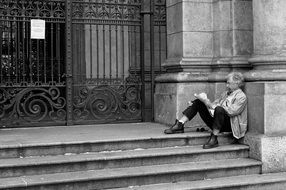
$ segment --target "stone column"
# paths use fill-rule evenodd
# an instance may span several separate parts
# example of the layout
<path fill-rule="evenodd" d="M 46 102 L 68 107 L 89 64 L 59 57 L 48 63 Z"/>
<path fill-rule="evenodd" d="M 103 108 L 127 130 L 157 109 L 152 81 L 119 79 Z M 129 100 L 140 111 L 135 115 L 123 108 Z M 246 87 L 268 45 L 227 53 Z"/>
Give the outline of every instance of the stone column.
<path fill-rule="evenodd" d="M 214 42 L 214 55 L 212 67 L 213 68 L 212 72 L 209 77 L 209 81 L 213 83 L 212 88 L 215 93 L 215 98 L 219 97 L 222 91 L 225 90 L 225 76 L 230 72 L 235 70 L 236 71 L 244 72 L 250 70 L 251 66 L 248 61 L 253 52 L 253 39 L 252 4 L 252 0 L 213 0 L 213 10 Z"/>
<path fill-rule="evenodd" d="M 248 71 L 250 69 L 250 65 L 248 61 L 253 52 L 253 38 L 252 5 L 252 0 L 213 0 L 213 13 L 214 21 L 213 19 L 214 33 L 214 56 L 212 68 L 214 69 L 210 77 L 210 81 L 218 82 L 222 81 L 225 82 L 225 75 L 232 70 Z"/>
<path fill-rule="evenodd" d="M 181 112 L 187 107 L 187 102 L 194 99 L 193 94 L 204 91 L 209 94 L 211 100 L 217 98 L 225 88 L 225 78 L 228 73 L 233 70 L 249 70 L 249 65 L 248 60 L 253 51 L 252 38 L 252 0 L 167 0 L 167 43 L 168 55 L 167 60 L 164 66 L 169 72 L 156 78 L 155 105 L 155 121 L 169 124 L 173 123 L 175 118 L 181 117 Z M 203 125 L 202 120 L 194 120 L 191 125 Z"/>
<path fill-rule="evenodd" d="M 253 0 L 254 40 L 254 55 L 248 60 L 253 66 L 253 70 L 245 74 L 247 82 L 246 87 L 246 91 L 248 98 L 248 105 L 249 131 L 245 139 L 246 143 L 250 145 L 251 150 L 250 155 L 255 158 L 262 160 L 263 164 L 263 173 L 270 172 L 275 172 L 286 171 L 286 106 L 286 23 L 286 0 Z"/>
<path fill-rule="evenodd" d="M 204 92 L 210 93 L 209 92 L 208 76 L 211 71 L 211 66 L 213 55 L 213 45 L 212 4 L 213 0 L 166 0 L 167 10 L 167 60 L 164 65 L 168 73 L 160 76 L 156 78 L 155 101 L 155 121 L 167 124 L 174 123 L 175 118 L 178 118 L 182 116 L 181 112 L 188 106 L 188 102 L 194 99 L 193 93 Z M 193 120 L 192 125 L 198 125 L 202 124 L 201 120 L 197 120 Z"/>
<path fill-rule="evenodd" d="M 253 11 L 254 29 L 253 33 L 254 37 L 254 53 L 252 57 L 249 61 L 253 66 L 254 68 L 251 72 L 246 75 L 248 81 L 286 81 L 286 23 L 285 25 L 286 18 L 286 14 L 285 10 L 286 6 L 286 0 L 253 0 Z"/>

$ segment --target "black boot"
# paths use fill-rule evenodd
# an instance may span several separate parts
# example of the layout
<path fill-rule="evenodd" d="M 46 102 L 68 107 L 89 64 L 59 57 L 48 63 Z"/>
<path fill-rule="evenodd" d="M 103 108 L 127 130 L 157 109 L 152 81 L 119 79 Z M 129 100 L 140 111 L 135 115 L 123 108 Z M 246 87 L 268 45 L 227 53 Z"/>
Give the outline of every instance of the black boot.
<path fill-rule="evenodd" d="M 218 143 L 217 136 L 213 134 L 211 134 L 210 138 L 207 143 L 203 145 L 203 149 L 208 149 L 213 148 L 218 146 Z"/>
<path fill-rule="evenodd" d="M 164 130 L 164 133 L 167 134 L 182 133 L 184 133 L 184 124 L 180 122 L 176 119 L 175 124 L 168 129 Z"/>

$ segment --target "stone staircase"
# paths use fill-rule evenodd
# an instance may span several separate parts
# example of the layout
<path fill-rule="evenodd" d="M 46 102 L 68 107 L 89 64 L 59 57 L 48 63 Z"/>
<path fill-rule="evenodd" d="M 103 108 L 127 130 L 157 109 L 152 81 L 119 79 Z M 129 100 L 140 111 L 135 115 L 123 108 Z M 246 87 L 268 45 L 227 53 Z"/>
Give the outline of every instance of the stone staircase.
<path fill-rule="evenodd" d="M 272 181 L 266 180 L 267 176 L 258 174 L 261 172 L 261 162 L 248 158 L 249 147 L 245 145 L 232 145 L 228 144 L 231 140 L 230 135 L 224 134 L 219 137 L 220 146 L 216 148 L 206 150 L 202 149 L 202 145 L 207 139 L 209 135 L 207 132 L 199 133 L 191 131 L 183 134 L 171 135 L 136 136 L 121 138 L 101 139 L 99 140 L 90 138 L 85 140 L 65 141 L 2 145 L 0 152 L 0 189 L 13 190 L 21 189 L 34 190 L 58 189 L 62 190 L 69 189 L 79 190 L 104 189 L 112 189 L 116 190 L 127 189 L 169 190 L 202 189 L 250 189 L 259 186 L 259 189 L 275 184 L 286 184 L 286 177 L 278 176 L 271 176 Z M 42 135 L 47 135 L 44 131 Z"/>

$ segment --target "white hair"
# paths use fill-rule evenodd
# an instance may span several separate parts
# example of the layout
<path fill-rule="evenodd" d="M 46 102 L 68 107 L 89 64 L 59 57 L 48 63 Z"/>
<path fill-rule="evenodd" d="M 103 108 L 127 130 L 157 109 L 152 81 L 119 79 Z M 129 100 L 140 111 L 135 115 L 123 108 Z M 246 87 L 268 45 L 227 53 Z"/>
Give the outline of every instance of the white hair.
<path fill-rule="evenodd" d="M 239 87 L 242 87 L 244 84 L 244 77 L 242 73 L 238 72 L 232 72 L 227 75 L 227 79 L 231 79 L 238 84 Z"/>

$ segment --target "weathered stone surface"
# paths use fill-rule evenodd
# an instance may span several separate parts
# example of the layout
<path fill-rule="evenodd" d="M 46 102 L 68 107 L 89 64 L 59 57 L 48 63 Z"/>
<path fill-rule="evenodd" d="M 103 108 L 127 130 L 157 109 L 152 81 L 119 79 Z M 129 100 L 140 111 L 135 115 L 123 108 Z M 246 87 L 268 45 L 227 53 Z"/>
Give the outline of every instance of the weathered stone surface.
<path fill-rule="evenodd" d="M 268 137 L 262 138 L 262 156 L 263 168 L 262 168 L 264 172 L 277 172 L 286 171 L 286 148 L 285 150 L 286 144 L 286 136 L 281 136 L 279 137 Z"/>
<path fill-rule="evenodd" d="M 252 57 L 249 61 L 254 67 L 254 69 L 246 74 L 246 79 L 249 81 L 286 81 L 286 67 L 285 63 L 286 59 L 286 35 L 284 31 L 286 30 L 285 20 L 286 18 L 286 12 L 284 11 L 286 7 L 286 1 L 280 0 L 275 1 L 271 0 L 267 1 L 253 0 L 253 35 L 254 53 Z"/>
<path fill-rule="evenodd" d="M 263 172 L 275 172 L 286 171 L 286 165 L 285 158 L 286 152 L 285 148 L 286 142 L 286 129 L 285 125 L 286 121 L 286 107 L 285 109 L 286 101 L 286 82 L 257 82 L 255 83 L 247 83 L 246 87 L 246 91 L 248 98 L 248 118 L 249 122 L 248 124 L 249 130 L 246 136 L 246 143 L 250 145 L 250 155 L 254 158 L 261 160 L 263 163 Z"/>
<path fill-rule="evenodd" d="M 285 126 L 286 120 L 286 106 L 285 108 L 286 103 L 286 99 L 285 95 L 265 95 L 264 99 L 265 103 L 265 109 L 264 107 L 265 113 L 265 134 L 276 135 L 285 135 L 286 133 L 286 124 Z"/>
<path fill-rule="evenodd" d="M 286 82 L 266 82 L 268 83 L 261 82 L 258 82 L 254 83 L 247 83 L 247 93 L 251 95 L 285 95 L 286 93 Z"/>
<path fill-rule="evenodd" d="M 286 6 L 286 0 L 268 0 L 270 1 L 253 0 L 253 8 L 254 30 L 254 51 L 255 55 L 262 55 L 269 54 L 267 55 L 277 54 L 281 53 L 281 51 L 286 49 L 286 43 L 285 38 L 286 40 L 286 35 L 284 31 L 286 30 L 285 19 L 286 21 L 286 14 L 285 10 Z"/>
<path fill-rule="evenodd" d="M 172 34 L 179 32 L 182 32 L 183 28 L 183 7 L 182 3 L 177 3 L 179 4 L 174 4 L 173 6 L 167 7 L 167 20 L 169 20 L 173 22 L 168 22 L 167 29 L 167 35 Z"/>
<path fill-rule="evenodd" d="M 213 26 L 212 25 L 212 4 L 199 2 L 186 1 L 183 5 L 183 31 L 212 31 Z"/>
<path fill-rule="evenodd" d="M 161 83 L 191 83 L 206 82 L 208 81 L 208 73 L 206 73 L 200 72 L 199 70 L 196 72 L 185 72 L 171 73 L 163 74 L 155 78 L 156 82 Z M 182 63 L 184 64 L 185 63 L 182 59 Z"/>
<path fill-rule="evenodd" d="M 262 173 L 278 172 L 282 172 L 286 171 L 286 148 L 285 150 L 286 142 L 286 137 L 284 136 L 271 136 L 263 135 L 255 133 L 247 133 L 244 142 L 250 146 L 250 157 L 260 160 L 263 162 L 262 169 Z"/>
<path fill-rule="evenodd" d="M 214 1 L 213 6 L 213 21 L 214 31 L 227 30 L 231 30 L 232 28 L 232 19 L 231 0 L 217 0 L 219 1 Z"/>
<path fill-rule="evenodd" d="M 226 31 L 215 31 L 214 34 L 214 55 L 217 57 L 228 57 L 231 59 L 233 51 L 232 49 L 233 47 L 233 43 L 232 45 L 233 39 L 233 31 L 229 30 L 224 30 Z"/>
<path fill-rule="evenodd" d="M 155 91 L 154 100 L 155 106 L 154 104 L 155 111 L 155 115 L 154 117 L 156 122 L 158 122 L 168 124 L 172 124 L 176 118 L 177 114 L 177 88 L 175 83 L 171 84 L 172 83 L 167 83 L 163 84 L 157 84 L 156 87 Z"/>
<path fill-rule="evenodd" d="M 238 0 L 234 1 L 228 0 L 218 0 L 213 2 L 213 15 L 214 45 L 214 55 L 216 58 L 218 64 L 228 64 L 239 65 L 243 64 L 244 65 L 248 64 L 246 58 L 242 64 L 242 62 L 232 61 L 234 57 L 243 57 L 251 55 L 253 51 L 253 47 L 252 22 L 252 4 L 251 0 L 244 1 Z"/>
<path fill-rule="evenodd" d="M 213 54 L 213 33 L 211 32 L 184 32 L 183 35 L 183 56 L 186 57 L 205 57 L 212 56 Z"/>
<path fill-rule="evenodd" d="M 262 96 L 252 96 L 248 94 L 247 93 L 248 103 L 248 131 L 251 132 L 255 132 L 263 134 L 264 132 L 264 97 Z"/>
<path fill-rule="evenodd" d="M 172 35 L 167 35 L 167 46 L 168 44 L 167 53 L 168 51 L 167 56 L 169 58 L 173 58 L 182 57 L 183 55 L 183 35 L 180 31 L 180 33 L 170 34 Z"/>
<path fill-rule="evenodd" d="M 253 30 L 253 26 L 252 11 L 252 0 L 234 0 L 233 3 L 233 25 L 234 29 Z"/>
<path fill-rule="evenodd" d="M 258 132 L 262 134 L 271 135 L 286 134 L 286 129 L 285 125 L 286 121 L 286 107 L 285 109 L 286 101 L 286 82 L 270 82 L 266 83 L 247 83 L 246 87 L 246 91 L 248 99 L 248 105 L 249 111 L 248 109 L 249 125 L 249 130 L 253 132 Z"/>
<path fill-rule="evenodd" d="M 233 54 L 234 56 L 243 55 L 251 55 L 253 51 L 253 31 L 237 30 L 232 31 L 234 32 L 233 37 L 234 35 L 233 50 Z"/>
<path fill-rule="evenodd" d="M 207 0 L 203 1 L 193 0 L 195 1 L 167 1 L 167 20 L 169 20 L 167 27 L 168 54 L 168 58 L 191 57 L 204 57 L 213 55 L 213 38 L 212 7 L 212 1 Z"/>
<path fill-rule="evenodd" d="M 192 94 L 197 93 L 204 92 L 209 93 L 208 83 L 159 83 L 156 85 L 155 96 L 155 121 L 158 122 L 170 125 L 173 124 L 175 119 L 182 117 L 182 111 L 186 109 L 189 105 L 189 102 L 196 98 Z M 200 125 L 204 125 L 203 121 L 197 117 L 192 120 L 193 121 L 187 124 L 193 126 Z"/>
<path fill-rule="evenodd" d="M 259 63 L 258 62 L 259 66 L 257 65 L 258 68 L 265 68 L 262 70 L 257 70 L 259 69 L 251 70 L 249 72 L 245 73 L 245 77 L 246 81 L 263 81 L 267 82 L 274 81 L 286 81 L 286 69 L 271 69 L 271 67 L 281 66 L 283 66 L 275 63 L 276 62 L 271 62 L 271 64 L 267 63 L 263 63 L 261 64 Z"/>
<path fill-rule="evenodd" d="M 252 158 L 259 160 L 261 160 L 262 156 L 262 149 L 261 140 L 263 136 L 264 135 L 256 133 L 248 132 L 247 132 L 243 140 L 244 144 L 245 144 L 249 145 L 250 149 L 249 156 Z"/>

